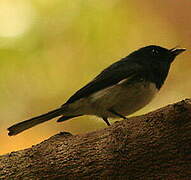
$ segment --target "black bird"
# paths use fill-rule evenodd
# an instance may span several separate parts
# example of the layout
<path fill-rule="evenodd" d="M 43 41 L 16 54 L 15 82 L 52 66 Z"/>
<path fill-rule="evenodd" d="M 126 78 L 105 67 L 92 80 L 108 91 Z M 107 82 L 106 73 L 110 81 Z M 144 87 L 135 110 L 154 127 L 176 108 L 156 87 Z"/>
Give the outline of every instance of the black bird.
<path fill-rule="evenodd" d="M 17 134 L 36 125 L 54 118 L 60 116 L 57 122 L 61 122 L 76 117 L 84 115 L 95 115 L 102 118 L 109 126 L 110 124 L 107 118 L 121 118 L 126 119 L 126 116 L 140 109 L 150 102 L 162 86 L 168 74 L 171 64 L 177 55 L 185 51 L 185 49 L 176 48 L 168 49 L 155 45 L 151 45 L 139 49 L 130 54 L 126 57 L 116 62 L 105 69 L 90 82 L 69 98 L 67 102 L 57 109 L 54 110 L 47 113 L 22 122 L 16 124 L 8 128 L 8 135 L 12 136 Z"/>

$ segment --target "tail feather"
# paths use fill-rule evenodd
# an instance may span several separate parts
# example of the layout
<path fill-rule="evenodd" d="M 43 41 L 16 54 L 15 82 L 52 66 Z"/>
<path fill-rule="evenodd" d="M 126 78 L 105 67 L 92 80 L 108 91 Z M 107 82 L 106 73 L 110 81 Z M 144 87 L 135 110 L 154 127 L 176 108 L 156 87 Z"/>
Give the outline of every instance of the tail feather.
<path fill-rule="evenodd" d="M 72 118 L 74 118 L 82 115 L 74 115 L 72 116 L 63 116 L 58 119 L 57 122 L 62 122 Z"/>
<path fill-rule="evenodd" d="M 7 134 L 10 136 L 18 134 L 25 130 L 26 130 L 32 127 L 49 120 L 58 116 L 62 115 L 64 111 L 63 108 L 59 108 L 59 109 L 54 110 L 47 113 L 24 121 L 16 124 L 8 128 L 9 133 Z"/>

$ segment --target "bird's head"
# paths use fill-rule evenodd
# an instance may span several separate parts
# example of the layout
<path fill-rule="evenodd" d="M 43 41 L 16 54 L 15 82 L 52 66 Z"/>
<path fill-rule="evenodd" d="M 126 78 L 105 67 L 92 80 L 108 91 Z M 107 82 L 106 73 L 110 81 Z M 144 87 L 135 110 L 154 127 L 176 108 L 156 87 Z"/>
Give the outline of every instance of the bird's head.
<path fill-rule="evenodd" d="M 136 51 L 135 51 L 130 55 L 136 57 L 137 57 L 138 60 L 143 61 L 141 60 L 145 61 L 164 62 L 169 63 L 173 62 L 173 61 L 177 55 L 178 55 L 185 51 L 187 49 L 181 48 L 177 48 L 167 49 L 159 46 L 153 45 L 149 45 L 151 46 L 148 46 L 141 48 Z"/>

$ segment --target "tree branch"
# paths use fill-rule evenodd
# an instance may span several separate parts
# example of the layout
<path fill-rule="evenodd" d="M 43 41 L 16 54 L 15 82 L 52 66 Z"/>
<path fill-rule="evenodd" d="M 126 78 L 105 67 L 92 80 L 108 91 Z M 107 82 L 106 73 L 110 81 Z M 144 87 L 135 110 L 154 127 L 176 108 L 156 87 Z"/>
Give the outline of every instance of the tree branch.
<path fill-rule="evenodd" d="M 86 179 L 110 178 L 117 179 L 178 179 L 191 179 L 191 100 L 188 99 L 160 109 L 142 116 L 132 118 L 115 123 L 110 127 L 86 134 L 78 135 L 72 135 L 66 132 L 58 134 L 39 144 L 27 149 L 0 156 L 0 179 L 77 179 L 81 178 Z"/>

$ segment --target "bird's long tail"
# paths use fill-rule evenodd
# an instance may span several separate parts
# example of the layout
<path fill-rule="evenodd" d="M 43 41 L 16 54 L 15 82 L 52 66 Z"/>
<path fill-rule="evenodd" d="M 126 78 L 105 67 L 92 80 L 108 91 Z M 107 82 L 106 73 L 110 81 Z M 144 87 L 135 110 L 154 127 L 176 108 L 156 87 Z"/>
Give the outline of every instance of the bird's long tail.
<path fill-rule="evenodd" d="M 11 136 L 21 133 L 21 132 L 30 128 L 44 122 L 56 117 L 62 115 L 64 111 L 62 107 L 61 108 L 51 111 L 47 113 L 24 121 L 16 124 L 8 128 L 9 133 L 7 134 L 10 136 Z"/>

